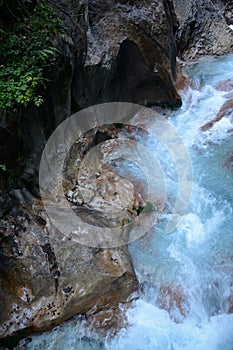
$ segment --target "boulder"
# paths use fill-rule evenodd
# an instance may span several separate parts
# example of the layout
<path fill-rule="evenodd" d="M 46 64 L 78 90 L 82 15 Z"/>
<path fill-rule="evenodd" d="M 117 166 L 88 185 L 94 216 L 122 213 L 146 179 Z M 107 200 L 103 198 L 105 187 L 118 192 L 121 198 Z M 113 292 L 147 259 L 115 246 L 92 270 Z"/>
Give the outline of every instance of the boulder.
<path fill-rule="evenodd" d="M 82 245 L 63 235 L 49 220 L 39 200 L 34 200 L 32 206 L 15 205 L 0 221 L 0 237 L 1 241 L 0 256 L 0 334 L 1 338 L 22 334 L 24 335 L 33 332 L 45 331 L 78 314 L 94 313 L 117 307 L 119 302 L 124 303 L 130 301 L 130 295 L 137 290 L 138 284 L 127 248 L 101 249 L 90 248 Z M 19 191 L 18 196 L 27 196 L 27 191 Z"/>

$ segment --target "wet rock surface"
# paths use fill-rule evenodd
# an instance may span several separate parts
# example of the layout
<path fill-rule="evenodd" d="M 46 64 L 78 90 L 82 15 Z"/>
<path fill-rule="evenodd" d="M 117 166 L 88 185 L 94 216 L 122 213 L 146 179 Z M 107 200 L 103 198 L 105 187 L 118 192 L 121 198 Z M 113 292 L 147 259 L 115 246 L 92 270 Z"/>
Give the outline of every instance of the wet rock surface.
<path fill-rule="evenodd" d="M 106 250 L 89 248 L 71 240 L 58 231 L 51 223 L 41 207 L 41 203 L 37 199 L 30 210 L 25 208 L 20 205 L 11 209 L 0 222 L 1 232 L 0 272 L 1 285 L 0 289 L 1 311 L 0 325 L 1 333 L 1 338 L 12 335 L 16 335 L 18 331 L 31 332 L 36 332 L 49 329 L 78 314 L 85 314 L 92 309 L 92 314 L 117 306 L 118 302 L 126 302 L 130 300 L 130 295 L 137 290 L 138 286 L 129 254 L 126 247 Z"/>
<path fill-rule="evenodd" d="M 167 311 L 168 311 L 169 315 L 170 315 L 171 319 L 178 323 L 183 321 L 187 316 L 189 312 L 190 308 L 189 301 L 189 297 L 184 291 L 182 286 L 170 285 L 166 286 L 162 286 L 159 291 L 156 300 L 156 305 L 161 308 Z"/>
<path fill-rule="evenodd" d="M 229 92 L 225 97 L 226 98 L 226 102 L 223 104 L 221 108 L 217 114 L 215 118 L 208 122 L 204 125 L 201 128 L 202 131 L 207 131 L 213 127 L 215 123 L 219 122 L 224 116 L 228 116 L 232 112 L 233 106 L 233 96 L 232 92 L 230 92 L 232 89 L 233 83 L 232 79 L 228 79 L 227 81 L 224 81 L 217 84 L 216 87 L 217 90 Z"/>
<path fill-rule="evenodd" d="M 87 316 L 87 321 L 90 326 L 96 331 L 101 334 L 106 335 L 110 331 L 112 336 L 113 335 L 117 333 L 120 329 L 125 328 L 129 325 L 128 322 L 126 315 L 127 307 L 128 304 L 124 304 L 117 307 L 114 307 L 110 309 L 101 311 L 94 314 L 91 314 Z"/>
<path fill-rule="evenodd" d="M 52 224 L 43 207 L 43 202 L 35 198 L 27 189 L 11 191 L 9 205 L 2 197 L 3 207 L 1 225 L 0 277 L 1 281 L 1 306 L 2 312 L 0 321 L 1 337 L 17 336 L 23 332 L 24 335 L 29 333 L 47 330 L 78 314 L 86 315 L 91 325 L 102 332 L 114 329 L 119 319 L 124 327 L 124 311 L 118 308 L 118 303 L 129 303 L 132 293 L 138 290 L 138 284 L 133 268 L 127 247 L 107 249 L 97 248 L 91 248 L 82 245 L 69 236 L 63 234 Z M 114 125 L 109 128 L 103 126 L 102 128 L 91 130 L 75 143 L 68 155 L 63 174 L 63 187 L 71 206 L 80 219 L 92 225 L 94 234 L 94 227 L 118 227 L 120 233 L 124 224 L 129 222 L 139 215 L 137 211 L 140 207 L 146 204 L 146 194 L 143 185 L 139 183 L 132 183 L 116 173 L 113 167 L 107 165 L 107 161 L 113 153 L 118 151 L 116 145 L 110 143 L 116 140 L 119 131 Z M 93 196 L 89 197 L 90 185 L 94 186 Z M 73 198 L 69 197 L 71 189 L 74 184 Z M 127 229 L 125 243 L 127 243 L 129 229 Z M 81 204 L 77 199 L 81 191 Z M 123 140 L 118 139 L 118 146 Z M 108 316 L 108 323 L 103 320 Z M 92 146 L 96 152 L 91 153 Z M 134 140 L 130 141 L 134 148 Z"/>
<path fill-rule="evenodd" d="M 54 129 L 71 114 L 92 104 L 111 101 L 121 101 L 152 105 L 178 107 L 182 103 L 176 90 L 185 85 L 185 80 L 176 63 L 177 52 L 184 60 L 206 55 L 219 55 L 232 51 L 232 32 L 228 25 L 232 23 L 232 3 L 225 1 L 214 2 L 201 0 L 188 2 L 184 0 L 164 1 L 153 0 L 149 5 L 146 1 L 89 1 L 49 0 L 68 28 L 66 40 L 57 39 L 56 45 L 62 53 L 51 75 L 45 98 L 45 104 L 38 109 L 22 110 L 21 120 L 11 124 L 9 128 L 1 128 L 0 162 L 6 163 L 10 171 L 21 169 L 16 177 L 18 185 L 12 196 L 2 192 L 0 199 L 1 206 L 0 237 L 1 241 L 0 256 L 0 279 L 1 337 L 13 335 L 20 331 L 35 332 L 49 329 L 77 314 L 88 314 L 90 322 L 97 328 L 118 328 L 118 322 L 124 324 L 124 318 L 118 308 L 118 302 L 128 302 L 130 294 L 137 290 L 138 286 L 127 248 L 95 249 L 83 246 L 61 233 L 49 220 L 40 201 L 35 199 L 28 190 L 36 192 L 39 162 L 46 141 Z M 137 191 L 109 166 L 103 163 L 100 169 L 93 158 L 90 166 L 74 167 L 78 155 L 81 160 L 89 149 L 105 141 L 105 145 L 100 152 L 97 161 L 111 150 L 111 143 L 115 130 L 107 128 L 92 131 L 77 143 L 72 163 L 71 153 L 69 166 L 74 170 L 63 182 L 68 198 L 80 217 L 103 228 L 114 223 L 119 226 L 124 222 L 138 216 L 138 212 L 147 202 L 142 184 L 133 184 L 141 190 Z M 176 306 L 183 318 L 189 309 L 182 289 L 166 286 L 161 289 L 157 304 L 169 311 Z M 217 118 L 203 127 L 207 130 L 233 107 L 231 95 Z M 2 172 L 0 182 L 1 191 L 11 190 L 8 180 L 8 173 Z M 122 216 L 114 216 L 114 210 L 124 209 Z M 232 297 L 229 301 L 229 312 L 232 312 Z M 130 125 L 127 130 L 133 134 L 135 130 Z M 14 204 L 17 196 L 20 204 Z M 101 214 L 96 210 L 103 206 Z M 92 184 L 97 192 L 93 194 Z M 75 180 L 78 173 L 79 183 Z M 21 190 L 24 185 L 28 189 Z M 143 127 L 143 120 L 139 126 Z"/>

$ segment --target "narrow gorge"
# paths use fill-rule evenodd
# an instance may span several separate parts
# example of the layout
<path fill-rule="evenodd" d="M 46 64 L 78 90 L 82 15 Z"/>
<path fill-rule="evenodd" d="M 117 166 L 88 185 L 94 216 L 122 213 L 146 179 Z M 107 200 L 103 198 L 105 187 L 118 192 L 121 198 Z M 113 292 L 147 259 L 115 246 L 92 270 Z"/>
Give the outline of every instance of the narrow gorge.
<path fill-rule="evenodd" d="M 58 17 L 60 29 L 51 34 L 54 56 L 49 65 L 44 67 L 45 80 L 37 90 L 44 102 L 39 105 L 18 103 L 17 108 L 2 108 L 0 114 L 0 332 L 0 348 L 5 349 L 91 349 L 232 350 L 233 335 L 232 174 L 233 20 L 231 1 L 191 0 L 118 1 L 84 0 L 47 0 L 45 10 L 49 18 Z M 30 15 L 36 8 L 38 1 L 0 1 L 0 31 L 12 35 L 15 19 Z M 81 224 L 76 228 L 72 227 L 73 214 Z M 0 59 L 1 68 L 5 69 L 4 55 L 1 50 Z M 32 30 L 29 23 L 24 32 Z M 51 209 L 51 196 L 55 206 Z"/>

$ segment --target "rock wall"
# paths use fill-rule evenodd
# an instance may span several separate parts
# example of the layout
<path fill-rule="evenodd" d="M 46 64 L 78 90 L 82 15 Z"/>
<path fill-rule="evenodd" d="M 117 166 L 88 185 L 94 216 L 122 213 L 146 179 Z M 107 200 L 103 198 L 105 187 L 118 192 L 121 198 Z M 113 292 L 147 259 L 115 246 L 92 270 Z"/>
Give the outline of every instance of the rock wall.
<path fill-rule="evenodd" d="M 81 0 L 77 1 L 65 0 L 48 0 L 55 9 L 59 17 L 63 19 L 67 28 L 66 35 L 58 35 L 55 44 L 62 54 L 57 56 L 57 61 L 49 77 L 50 81 L 46 89 L 44 105 L 39 108 L 22 108 L 21 115 L 0 128 L 0 156 L 1 162 L 7 165 L 9 169 L 21 169 L 17 176 L 17 180 L 23 175 L 23 182 L 35 182 L 41 153 L 48 137 L 57 125 L 72 113 L 91 105 L 111 101 L 125 101 L 148 105 L 159 105 L 176 107 L 180 105 L 181 101 L 174 86 L 177 71 L 176 62 L 177 54 L 183 59 L 194 59 L 203 55 L 217 55 L 232 52 L 232 31 L 228 25 L 232 22 L 230 1 L 204 0 L 193 1 L 179 0 L 154 0 L 149 3 L 145 1 L 116 0 L 112 1 L 92 0 Z"/>
<path fill-rule="evenodd" d="M 51 224 L 43 211 L 31 206 L 35 200 L 30 193 L 38 197 L 37 180 L 40 157 L 47 139 L 56 126 L 71 114 L 90 105 L 110 101 L 125 101 L 148 105 L 158 105 L 176 107 L 180 106 L 181 101 L 174 86 L 177 72 L 176 61 L 177 53 L 183 59 L 196 58 L 201 55 L 210 54 L 219 55 L 232 51 L 232 32 L 228 26 L 231 22 L 230 9 L 230 2 L 195 0 L 158 0 L 148 1 L 114 0 L 78 0 L 49 0 L 66 24 L 67 32 L 65 38 L 58 35 L 55 44 L 63 54 L 58 56 L 56 66 L 52 71 L 45 95 L 45 103 L 39 108 L 32 107 L 22 111 L 21 117 L 0 130 L 0 163 L 6 163 L 10 174 L 15 173 L 15 191 L 11 192 L 11 201 L 7 195 L 0 194 L 1 209 L 0 213 L 3 217 L 0 224 L 1 241 L 0 260 L 0 270 L 1 332 L 2 337 L 13 334 L 19 330 L 38 331 L 48 329 L 77 314 L 93 310 L 101 310 L 127 300 L 128 296 L 137 289 L 137 282 L 127 249 L 97 250 L 81 246 L 64 237 Z M 2 192 L 12 187 L 7 174 L 0 182 Z M 20 204 L 16 207 L 14 198 L 20 198 Z M 21 191 L 22 186 L 28 189 Z M 25 196 L 30 199 L 25 202 Z"/>
<path fill-rule="evenodd" d="M 174 0 L 173 2 L 179 24 L 179 28 L 177 34 L 177 43 L 179 54 L 184 60 L 193 59 L 206 55 L 221 55 L 232 52 L 233 46 L 233 32 L 228 25 L 230 22 L 230 2 L 213 0 L 194 0 L 190 1 L 182 0 Z"/>
<path fill-rule="evenodd" d="M 56 64 L 49 76 L 49 80 L 44 98 L 46 102 L 39 108 L 32 108 L 22 109 L 20 117 L 15 118 L 6 128 L 1 128 L 0 159 L 10 169 L 16 166 L 25 168 L 23 181 L 35 182 L 41 153 L 48 137 L 57 125 L 72 113 L 94 104 L 111 101 L 125 101 L 149 105 L 180 106 L 181 102 L 174 86 L 176 48 L 175 39 L 176 24 L 172 1 L 153 0 L 148 7 L 147 1 L 91 1 L 83 0 L 77 1 L 61 0 L 57 1 L 48 0 L 65 23 L 67 30 L 65 35 L 57 37 L 55 44 L 62 54 L 58 55 Z"/>
<path fill-rule="evenodd" d="M 78 106 L 94 104 L 102 102 L 115 101 L 132 102 L 147 105 L 161 104 L 168 106 L 179 106 L 181 102 L 173 84 L 176 52 L 174 34 L 175 30 L 174 19 L 174 13 L 172 3 L 155 0 L 151 1 L 149 7 L 147 1 L 99 1 L 93 0 L 88 2 L 87 22 L 87 53 L 85 63 L 82 69 L 76 69 L 74 77 L 73 94 L 74 100 Z"/>

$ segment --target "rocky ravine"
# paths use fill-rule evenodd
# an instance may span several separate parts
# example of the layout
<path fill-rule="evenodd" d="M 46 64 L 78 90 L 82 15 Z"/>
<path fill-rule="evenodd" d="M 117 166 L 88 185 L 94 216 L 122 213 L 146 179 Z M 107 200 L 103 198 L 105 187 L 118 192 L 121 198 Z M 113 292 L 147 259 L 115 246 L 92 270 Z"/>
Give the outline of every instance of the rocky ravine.
<path fill-rule="evenodd" d="M 180 106 L 181 100 L 174 86 L 173 82 L 176 72 L 176 48 L 175 35 L 177 27 L 176 17 L 172 2 L 153 0 L 149 7 L 146 1 L 93 1 L 82 0 L 78 1 L 62 0 L 57 1 L 49 0 L 65 23 L 67 30 L 65 38 L 58 35 L 55 44 L 63 55 L 58 55 L 56 65 L 51 73 L 45 96 L 45 103 L 39 108 L 29 108 L 21 113 L 20 123 L 16 121 L 1 131 L 1 137 L 0 158 L 10 167 L 15 165 L 15 161 L 21 166 L 25 166 L 24 181 L 35 181 L 39 162 L 44 145 L 51 132 L 66 118 L 71 114 L 79 110 L 94 104 L 114 101 L 131 102 L 149 105 L 157 104 L 174 107 Z"/>
<path fill-rule="evenodd" d="M 127 246 L 112 249 L 90 248 L 61 233 L 51 222 L 44 209 L 42 201 L 33 197 L 29 191 L 25 189 L 12 191 L 10 197 L 14 204 L 8 202 L 8 207 L 4 216 L 0 221 L 1 244 L 0 249 L 0 301 L 1 305 L 0 326 L 1 337 L 20 336 L 33 332 L 43 331 L 49 329 L 78 314 L 88 316 L 91 322 L 98 325 L 107 309 L 109 322 L 107 328 L 111 328 L 111 316 L 114 328 L 116 324 L 115 316 L 121 317 L 117 306 L 119 302 L 128 304 L 138 290 L 138 284 L 127 248 Z M 93 225 L 93 242 L 95 239 L 94 226 L 109 227 L 116 220 L 120 230 L 121 222 L 131 218 L 133 209 L 136 205 L 138 193 L 130 191 L 129 197 L 123 180 L 103 164 L 104 171 L 96 178 L 97 183 L 104 183 L 107 187 L 100 206 L 105 206 L 107 212 L 108 206 L 117 205 L 110 199 L 114 197 L 109 189 L 116 186 L 121 196 L 119 206 L 131 209 L 131 213 L 126 211 L 121 218 L 116 213 L 109 224 L 109 216 L 102 209 L 102 216 L 94 204 L 88 207 L 83 203 L 77 202 L 75 196 L 73 208 L 81 218 Z M 75 150 L 71 152 L 73 157 L 82 158 L 87 151 L 101 139 L 102 140 L 106 133 L 93 130 L 77 143 Z M 68 157 L 67 162 L 67 173 L 64 179 L 64 188 L 65 194 L 75 179 L 74 168 L 75 160 Z M 88 170 L 84 164 L 79 170 L 81 172 L 90 170 L 94 173 L 91 163 Z M 101 163 L 101 159 L 96 159 L 97 163 Z M 90 171 L 87 176 L 93 177 Z M 117 212 L 117 207 L 112 208 Z M 1 200 L 5 199 L 2 194 Z M 70 199 L 67 193 L 67 200 Z"/>
<path fill-rule="evenodd" d="M 174 85 L 177 78 L 176 56 L 179 52 L 181 59 L 188 59 L 207 54 L 222 54 L 232 51 L 232 32 L 228 26 L 232 20 L 229 14 L 230 3 L 226 1 L 194 1 L 178 0 L 170 1 L 154 0 L 149 3 L 145 1 L 89 1 L 49 0 L 68 27 L 66 41 L 58 36 L 56 44 L 63 54 L 59 56 L 46 92 L 45 104 L 38 109 L 33 108 L 23 111 L 20 121 L 0 130 L 0 152 L 1 160 L 12 172 L 20 166 L 22 170 L 12 191 L 6 176 L 1 181 L 1 239 L 0 262 L 1 338 L 10 335 L 20 330 L 32 332 L 48 329 L 79 313 L 92 313 L 116 306 L 118 302 L 126 302 L 131 294 L 137 290 L 138 285 L 126 247 L 117 249 L 102 250 L 88 248 L 72 241 L 62 235 L 51 223 L 42 208 L 37 193 L 37 179 L 39 162 L 46 140 L 57 125 L 74 112 L 93 104 L 111 101 L 121 101 L 139 103 L 147 105 L 179 106 L 181 102 Z M 11 196 L 4 194 L 7 190 L 11 192 Z M 101 225 L 107 224 L 101 221 Z"/>
<path fill-rule="evenodd" d="M 174 82 L 181 77 L 176 62 L 177 54 L 182 60 L 193 59 L 205 55 L 219 55 L 232 52 L 233 32 L 229 26 L 232 22 L 231 9 L 231 1 L 225 0 L 195 0 L 191 1 L 183 0 L 154 0 L 150 2 L 117 0 L 111 1 L 81 0 L 77 1 L 63 0 L 56 1 L 48 0 L 65 23 L 67 30 L 65 38 L 58 35 L 55 44 L 63 55 L 58 55 L 56 64 L 51 74 L 44 98 L 46 103 L 39 108 L 30 108 L 21 111 L 21 117 L 16 119 L 5 128 L 0 129 L 0 160 L 10 167 L 23 167 L 23 180 L 35 182 L 41 153 L 48 137 L 55 128 L 66 118 L 74 112 L 94 104 L 111 101 L 125 101 L 150 105 L 157 104 L 176 107 L 180 105 L 181 101 L 174 86 Z"/>

